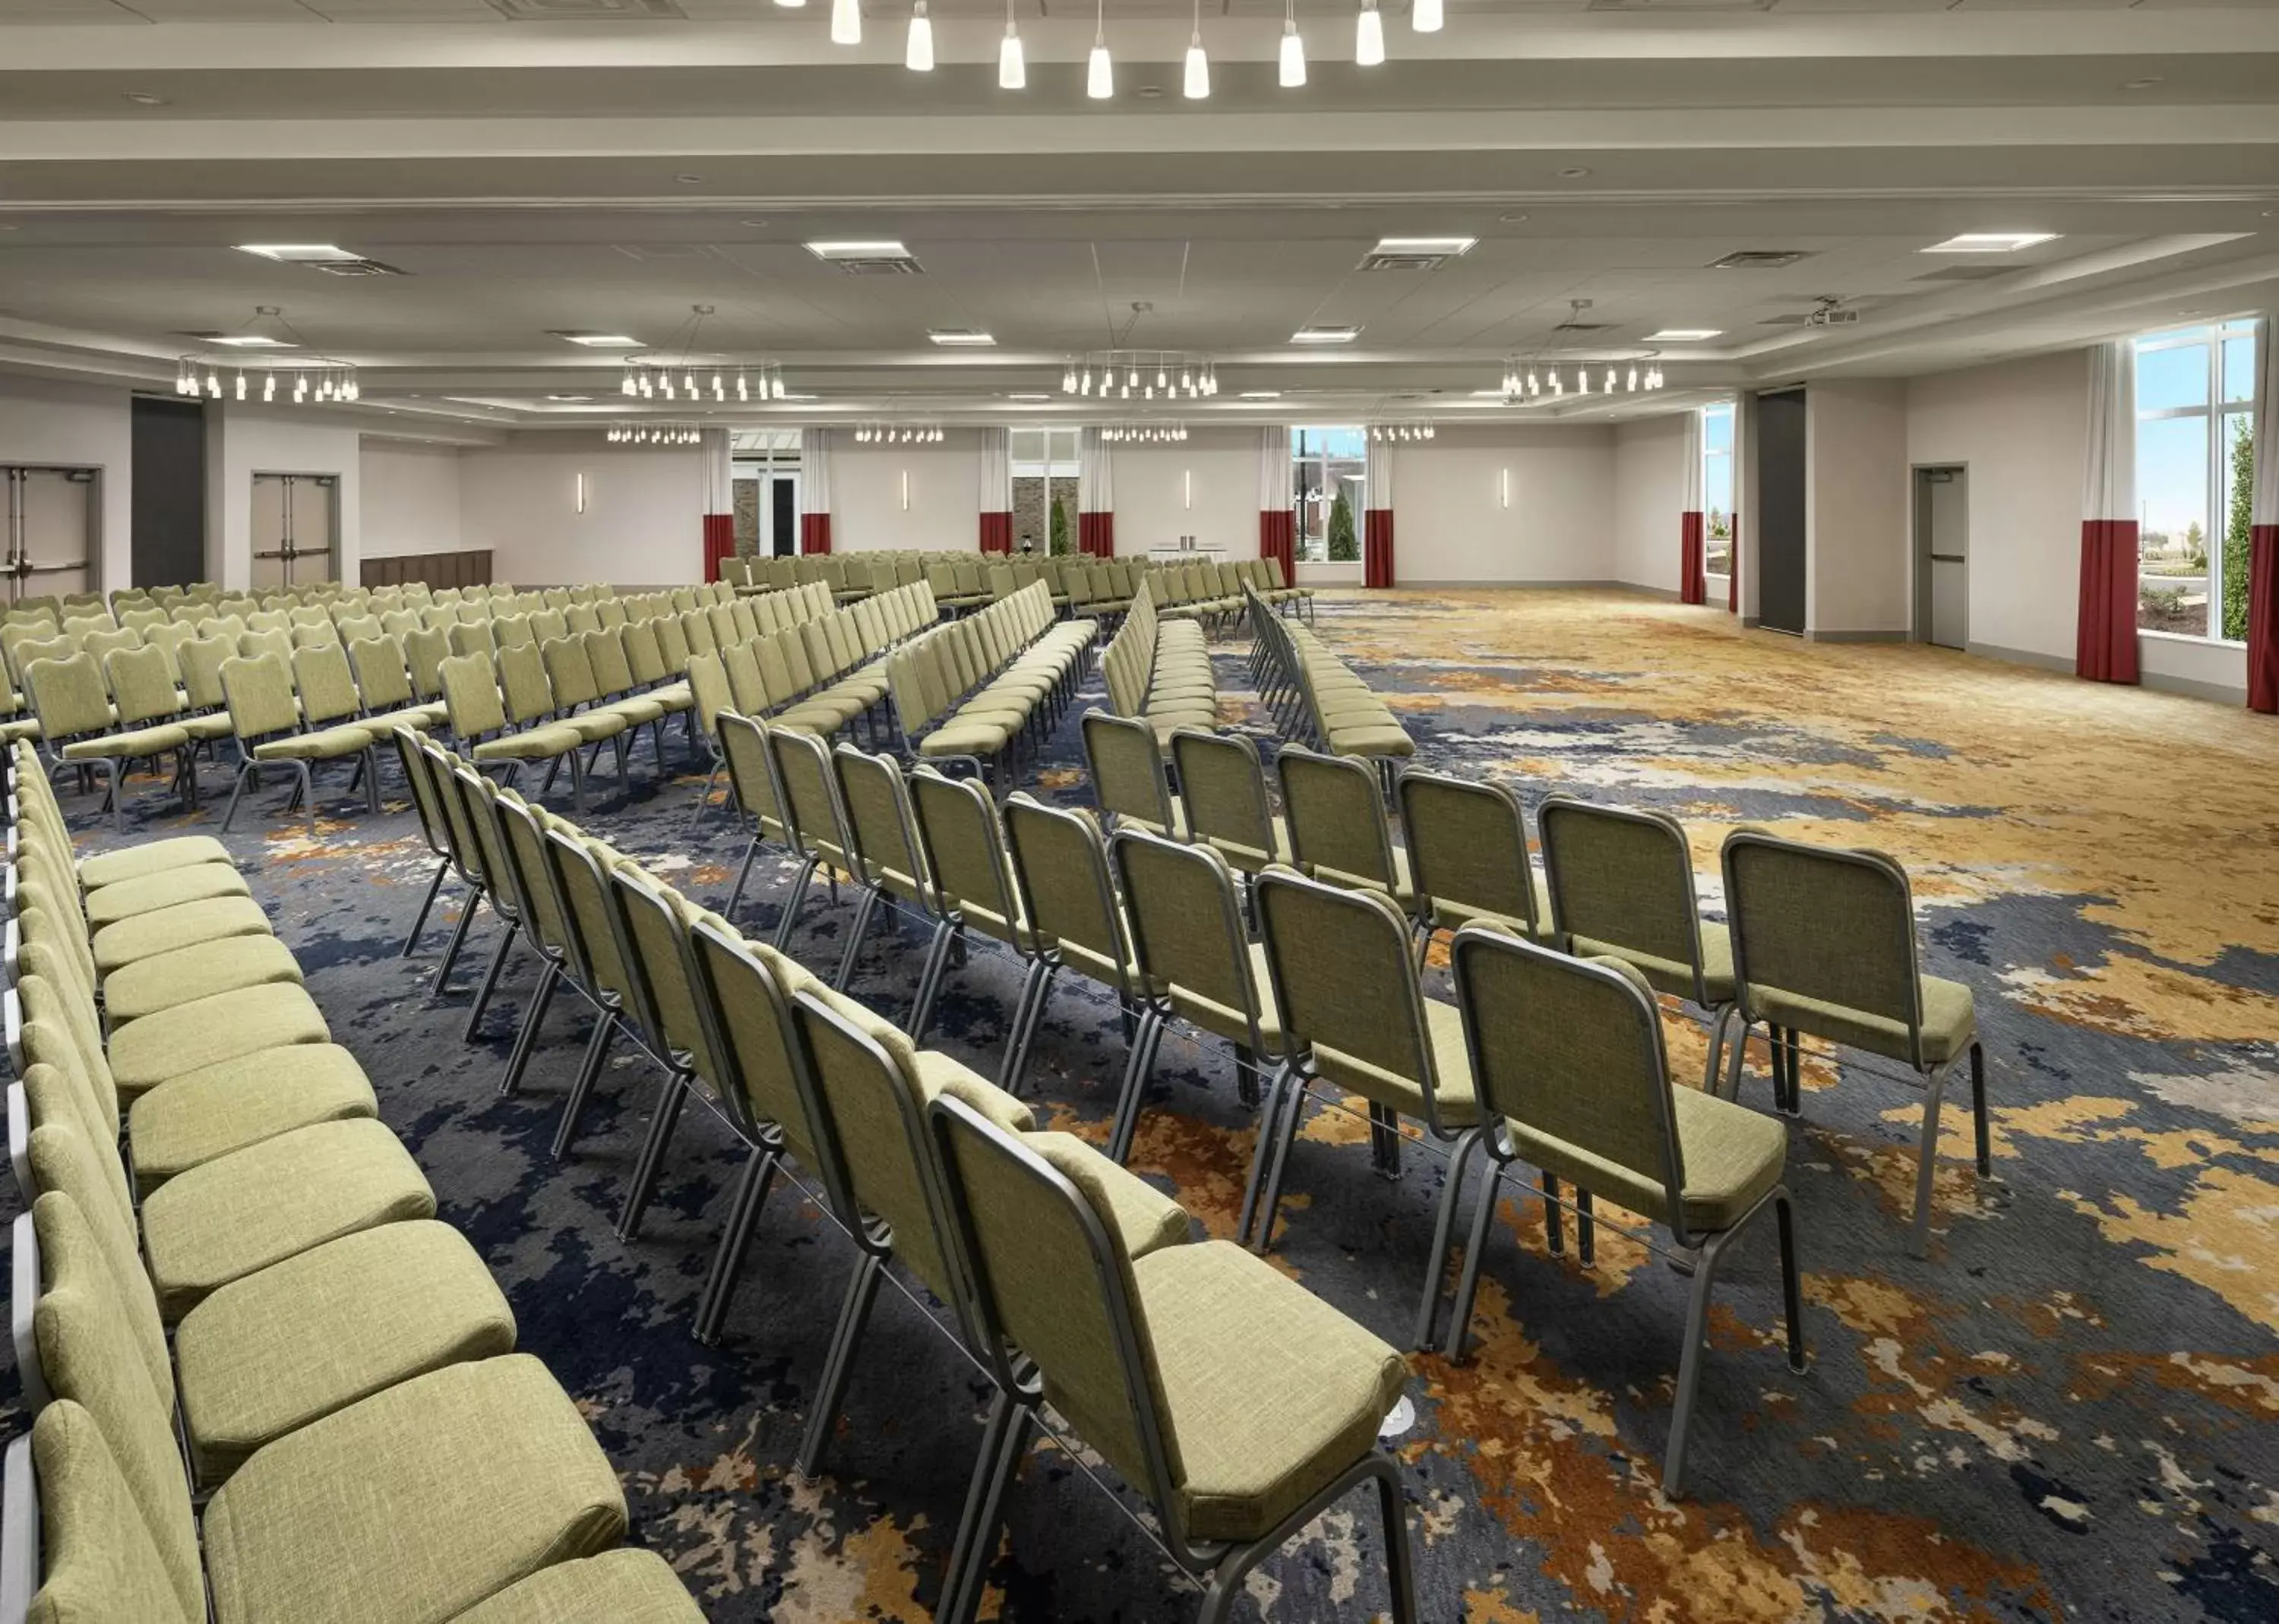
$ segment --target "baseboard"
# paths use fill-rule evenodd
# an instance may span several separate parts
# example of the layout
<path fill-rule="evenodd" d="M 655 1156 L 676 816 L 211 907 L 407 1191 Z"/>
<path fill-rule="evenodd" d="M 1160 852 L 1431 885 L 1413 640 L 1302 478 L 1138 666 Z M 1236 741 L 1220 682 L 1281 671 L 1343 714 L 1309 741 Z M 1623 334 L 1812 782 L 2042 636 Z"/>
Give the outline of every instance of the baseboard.
<path fill-rule="evenodd" d="M 2237 708 L 2244 708 L 2247 700 L 2244 686 L 2237 686 L 2153 672 L 2141 672 L 2140 686 L 2149 689 L 2223 703 Z"/>
<path fill-rule="evenodd" d="M 1592 590 L 1619 591 L 1677 601 L 1680 594 L 1676 591 L 1613 579 L 1575 579 L 1555 578 L 1534 579 L 1426 579 L 1404 578 L 1396 582 L 1397 588 L 1406 590 Z"/>
<path fill-rule="evenodd" d="M 1972 641 L 1967 643 L 1965 652 L 1973 656 L 2069 674 L 2074 671 L 2074 663 L 2071 658 Z"/>
<path fill-rule="evenodd" d="M 1905 631 L 1864 630 L 1812 630 L 1805 633 L 1807 640 L 1825 643 L 1905 643 L 1910 640 L 1910 634 Z"/>

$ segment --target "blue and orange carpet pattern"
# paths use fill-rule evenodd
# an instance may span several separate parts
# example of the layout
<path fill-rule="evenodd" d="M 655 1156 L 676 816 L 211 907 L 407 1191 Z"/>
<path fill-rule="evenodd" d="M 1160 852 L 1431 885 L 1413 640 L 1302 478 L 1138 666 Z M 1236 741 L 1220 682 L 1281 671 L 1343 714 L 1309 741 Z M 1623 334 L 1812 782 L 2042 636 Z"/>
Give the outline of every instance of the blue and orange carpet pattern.
<path fill-rule="evenodd" d="M 1920 1095 L 1889 1071 L 1812 1054 L 1790 1141 L 1813 1363 L 1788 1373 L 1770 1230 L 1736 1250 L 1712 1326 L 1686 1500 L 1659 1491 L 1686 1282 L 1604 1227 L 1593 1266 L 1547 1251 L 1541 1206 L 1506 1191 L 1481 1289 L 1471 1362 L 1411 1354 L 1413 1419 L 1389 1440 L 1405 1467 L 1426 1619 L 1510 1624 L 1571 1618 L 1693 1624 L 2063 1618 L 2265 1624 L 2279 1616 L 2279 730 L 2214 704 L 2089 685 L 1918 647 L 1813 647 L 1735 631 L 1724 615 L 1608 593 L 1393 594 L 1323 602 L 1321 631 L 1400 709 L 1434 768 L 1665 810 L 1685 821 L 1713 913 L 1717 842 L 1738 822 L 1890 852 L 1914 877 L 1927 969 L 1973 987 L 1989 1048 L 1996 1177 L 1973 1173 L 1967 1109 L 1949 1111 L 1930 1259 L 1906 1254 Z M 621 1053 L 567 1161 L 548 1148 L 586 1033 L 573 1000 L 558 1000 L 519 1096 L 495 1092 L 533 962 L 515 957 L 475 1041 L 462 1028 L 497 924 L 480 917 L 450 986 L 431 988 L 449 911 L 409 960 L 396 952 L 433 865 L 391 775 L 387 816 L 331 797 L 317 835 L 258 805 L 231 839 L 341 1040 L 357 1052 L 444 1207 L 506 1284 L 523 1340 L 579 1398 L 623 1475 L 639 1539 L 669 1557 L 712 1619 L 811 1624 L 927 1618 L 977 1446 L 985 1385 L 917 1303 L 884 1295 L 824 1475 L 807 1482 L 790 1466 L 854 1254 L 816 1206 L 778 1186 L 719 1347 L 700 1347 L 687 1329 L 740 1153 L 704 1112 L 687 1113 L 643 1235 L 620 1245 L 611 1228 L 657 1077 Z M 1275 1265 L 1397 1345 L 1408 1345 L 1442 1163 L 1412 1142 L 1398 1182 L 1371 1173 L 1365 1122 L 1316 1113 L 1295 1153 Z M 1191 1616 L 1195 1597 L 1073 1457 L 1047 1443 L 1025 1463 L 983 1614 L 1032 1624 L 1132 1624 Z M 1224 1046 L 1174 1032 L 1132 1161 L 1212 1235 L 1231 1235 L 1255 1135 Z M 589 824 L 701 901 L 724 901 L 743 844 L 722 808 L 691 827 L 700 780 L 655 771 L 644 747 L 626 787 L 601 772 Z M 1385 1606 L 1372 1508 L 1359 1496 L 1312 1527 L 1250 1582 L 1252 1617 L 1283 1624 L 1372 1617 Z M 1040 1117 L 1102 1138 L 1124 1045 L 1111 999 L 1064 979 L 1040 1039 L 1028 1092 Z M 951 975 L 931 1041 L 994 1076 L 1019 980 L 1012 960 L 980 946 Z M 907 1012 L 925 938 L 907 919 L 866 947 L 852 990 L 892 1019 Z M 848 908 L 818 891 L 792 942 L 811 968 L 835 965 Z M 1043 793 L 1088 800 L 1072 717 L 1043 764 Z M 756 935 L 773 924 L 788 865 L 765 863 L 737 922 Z M 1220 661 L 1226 722 L 1258 725 L 1233 641 Z M 1699 1076 L 1700 1026 L 1669 1010 L 1673 1069 Z M 214 824 L 174 817 L 141 785 L 148 833 Z M 88 848 L 114 837 L 79 800 Z"/>

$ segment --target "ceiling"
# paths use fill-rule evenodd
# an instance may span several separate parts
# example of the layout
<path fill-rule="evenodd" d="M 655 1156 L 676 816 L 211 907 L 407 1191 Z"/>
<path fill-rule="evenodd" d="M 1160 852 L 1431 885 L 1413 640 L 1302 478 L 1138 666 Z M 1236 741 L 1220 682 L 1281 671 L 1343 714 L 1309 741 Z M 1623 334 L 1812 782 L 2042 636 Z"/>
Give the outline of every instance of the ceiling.
<path fill-rule="evenodd" d="M 1216 0 L 1200 13 L 1214 94 L 1198 104 L 1178 96 L 1192 0 L 1116 0 L 1106 8 L 1118 96 L 1099 103 L 1081 93 L 1093 16 L 1071 0 L 1016 0 L 1031 88 L 997 88 L 998 0 L 932 0 L 940 68 L 924 75 L 901 66 L 905 4 L 868 0 L 864 44 L 832 46 L 824 0 L 792 11 L 768 0 L 0 0 L 0 372 L 170 387 L 177 359 L 276 305 L 308 349 L 358 363 L 367 416 L 545 427 L 618 417 L 617 361 L 550 336 L 563 329 L 625 332 L 669 356 L 781 364 L 798 400 L 709 413 L 733 423 L 906 414 L 948 421 L 1078 416 L 1057 392 L 1066 357 L 1117 344 L 1216 356 L 1221 395 L 1178 409 L 1189 422 L 1305 413 L 1589 417 L 1666 408 L 1712 390 L 1825 374 L 1907 375 L 2279 305 L 2279 6 L 2145 0 L 1449 0 L 1444 32 L 1414 34 L 1404 0 L 1386 0 L 1387 65 L 1355 67 L 1349 0 L 1301 4 L 1310 83 L 1275 88 L 1279 4 Z M 1655 355 L 1667 392 L 1509 409 L 1489 396 L 1508 358 L 1620 361 Z M 337 242 L 403 273 L 351 280 L 242 254 L 235 243 Z M 900 240 L 924 275 L 851 277 L 802 248 L 824 237 Z M 1379 236 L 1469 235 L 1477 246 L 1429 272 L 1360 270 Z M 1958 232 L 2057 233 L 2018 253 L 1951 257 L 1922 250 Z M 1719 258 L 1753 249 L 1800 252 L 1785 269 L 1721 270 Z M 949 326 L 992 333 L 994 349 L 943 351 L 925 334 Z M 1299 326 L 1357 326 L 1350 346 L 1293 348 Z M 1661 328 L 1717 328 L 1703 343 L 1649 344 Z M 1857 320 L 1800 325 L 1825 300 Z"/>

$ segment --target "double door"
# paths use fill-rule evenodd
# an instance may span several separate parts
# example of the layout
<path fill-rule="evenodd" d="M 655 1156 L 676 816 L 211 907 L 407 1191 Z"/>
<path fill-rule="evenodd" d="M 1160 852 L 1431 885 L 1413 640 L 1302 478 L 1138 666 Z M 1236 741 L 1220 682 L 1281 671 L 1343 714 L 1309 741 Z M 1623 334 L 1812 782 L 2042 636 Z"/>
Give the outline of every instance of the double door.
<path fill-rule="evenodd" d="M 0 557 L 0 588 L 8 605 L 30 597 L 57 596 L 98 588 L 96 541 L 98 532 L 99 470 L 81 467 L 0 464 L 0 484 L 4 484 L 4 557 Z"/>
<path fill-rule="evenodd" d="M 253 476 L 251 585 L 256 588 L 286 586 L 336 578 L 335 552 L 338 530 L 338 478 L 330 474 L 257 473 Z"/>

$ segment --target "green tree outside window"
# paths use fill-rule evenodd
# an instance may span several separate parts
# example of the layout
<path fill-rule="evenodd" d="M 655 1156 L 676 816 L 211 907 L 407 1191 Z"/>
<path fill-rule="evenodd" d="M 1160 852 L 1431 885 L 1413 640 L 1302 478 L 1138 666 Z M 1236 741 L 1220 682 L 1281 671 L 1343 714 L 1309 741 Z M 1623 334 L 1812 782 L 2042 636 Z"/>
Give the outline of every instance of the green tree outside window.
<path fill-rule="evenodd" d="M 1357 562 L 1361 555 L 1351 505 L 1345 491 L 1340 487 L 1335 495 L 1327 523 L 1326 538 L 1327 555 L 1330 562 Z"/>
<path fill-rule="evenodd" d="M 1068 555 L 1071 550 L 1069 519 L 1065 502 L 1055 501 L 1051 504 L 1049 526 L 1048 550 L 1050 556 Z"/>
<path fill-rule="evenodd" d="M 2232 414 L 2230 502 L 2226 521 L 2221 562 L 2221 635 L 2227 640 L 2244 641 L 2247 638 L 2252 502 L 2253 481 L 2253 439 L 2247 412 Z"/>

